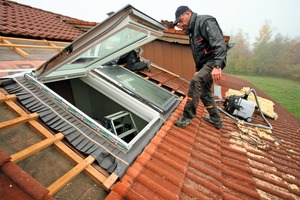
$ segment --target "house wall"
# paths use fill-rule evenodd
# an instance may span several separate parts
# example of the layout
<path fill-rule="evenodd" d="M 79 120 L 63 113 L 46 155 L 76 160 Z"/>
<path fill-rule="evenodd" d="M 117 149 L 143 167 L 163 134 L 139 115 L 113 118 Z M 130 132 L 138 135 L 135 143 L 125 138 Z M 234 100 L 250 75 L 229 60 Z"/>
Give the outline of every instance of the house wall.
<path fill-rule="evenodd" d="M 183 44 L 167 42 L 160 40 L 155 40 L 142 46 L 144 52 L 141 56 L 160 66 L 162 66 L 166 69 L 190 81 L 195 72 L 195 66 L 191 51 L 191 50 L 188 44 Z"/>

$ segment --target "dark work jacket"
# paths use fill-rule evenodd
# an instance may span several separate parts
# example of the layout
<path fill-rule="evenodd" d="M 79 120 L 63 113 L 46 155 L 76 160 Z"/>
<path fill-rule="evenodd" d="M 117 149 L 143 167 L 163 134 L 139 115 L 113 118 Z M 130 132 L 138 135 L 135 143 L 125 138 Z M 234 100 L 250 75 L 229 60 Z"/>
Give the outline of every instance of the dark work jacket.
<path fill-rule="evenodd" d="M 213 17 L 208 15 L 199 15 L 193 12 L 189 23 L 188 27 L 185 32 L 189 36 L 189 40 L 193 55 L 196 66 L 196 71 L 199 71 L 208 60 L 215 60 L 215 65 L 219 66 L 223 69 L 226 65 L 227 48 L 222 31 L 218 24 L 217 20 Z"/>

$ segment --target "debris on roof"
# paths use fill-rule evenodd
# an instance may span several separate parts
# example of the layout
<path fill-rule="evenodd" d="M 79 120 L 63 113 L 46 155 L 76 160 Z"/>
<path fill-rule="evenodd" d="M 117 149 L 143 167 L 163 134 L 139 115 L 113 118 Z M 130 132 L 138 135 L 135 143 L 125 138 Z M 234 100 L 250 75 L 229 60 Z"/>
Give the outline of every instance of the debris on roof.
<path fill-rule="evenodd" d="M 257 96 L 259 97 L 257 97 L 262 110 L 263 114 L 271 118 L 276 120 L 278 117 L 277 113 L 275 112 L 274 111 L 274 102 L 271 102 L 273 101 Z M 241 96 L 247 93 L 247 90 L 248 92 L 250 88 L 248 87 L 243 87 L 240 91 L 236 90 L 230 89 L 225 93 L 225 98 L 227 98 L 233 95 Z M 255 103 L 256 103 L 256 100 L 254 94 L 251 93 L 248 98 L 249 100 Z"/>

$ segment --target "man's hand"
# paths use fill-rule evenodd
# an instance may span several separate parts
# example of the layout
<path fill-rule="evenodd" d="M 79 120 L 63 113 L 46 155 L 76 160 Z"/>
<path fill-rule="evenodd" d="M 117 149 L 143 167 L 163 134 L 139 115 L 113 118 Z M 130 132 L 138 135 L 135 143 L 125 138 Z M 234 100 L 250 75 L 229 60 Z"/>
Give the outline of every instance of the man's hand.
<path fill-rule="evenodd" d="M 220 80 L 222 75 L 222 71 L 221 68 L 216 68 L 214 67 L 211 74 L 213 81 L 214 82 L 216 82 Z"/>

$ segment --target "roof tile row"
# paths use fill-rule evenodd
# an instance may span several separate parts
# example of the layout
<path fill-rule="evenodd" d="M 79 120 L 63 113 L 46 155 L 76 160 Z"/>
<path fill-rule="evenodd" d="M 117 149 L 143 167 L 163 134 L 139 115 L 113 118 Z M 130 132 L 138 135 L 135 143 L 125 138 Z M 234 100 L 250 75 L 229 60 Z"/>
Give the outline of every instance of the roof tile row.
<path fill-rule="evenodd" d="M 0 194 L 1 198 L 8 199 L 38 199 L 49 200 L 54 198 L 49 195 L 49 191 L 42 185 L 38 181 L 34 179 L 11 161 L 11 157 L 4 151 L 0 149 Z"/>
<path fill-rule="evenodd" d="M 95 26 L 97 22 L 89 22 L 57 14 L 28 6 L 24 5 L 12 1 L 8 1 L 0 0 L 0 11 L 1 15 L 0 20 L 0 32 L 5 35 L 10 36 L 18 37 L 39 38 L 47 39 L 52 40 L 56 40 L 73 41 L 84 33 L 83 31 L 75 27 L 74 25 L 78 25 Z"/>
<path fill-rule="evenodd" d="M 250 141 L 241 140 L 232 136 L 240 131 L 232 119 L 222 114 L 224 125 L 221 130 L 216 130 L 211 124 L 207 124 L 202 118 L 207 112 L 201 102 L 197 110 L 197 115 L 186 128 L 181 129 L 173 125 L 176 119 L 181 116 L 186 100 L 185 98 L 151 142 L 145 149 L 121 180 L 116 185 L 106 199 L 204 199 L 298 199 L 300 195 L 299 189 L 300 185 L 299 148 L 297 144 L 300 140 L 299 131 L 299 119 L 295 118 L 279 105 L 275 103 L 275 109 L 279 114 L 279 120 L 272 121 L 273 129 L 267 136 L 258 137 L 262 142 L 270 147 L 269 149 L 261 149 Z M 258 94 L 271 99 L 247 82 L 225 74 L 224 79 L 228 80 L 229 85 L 240 89 L 245 86 L 250 86 L 256 90 Z M 286 124 L 284 118 L 292 118 L 291 122 Z M 226 86 L 227 82 L 220 82 L 221 87 Z M 222 88 L 223 96 L 228 87 Z M 276 144 L 277 140 L 280 140 L 280 144 Z"/>

